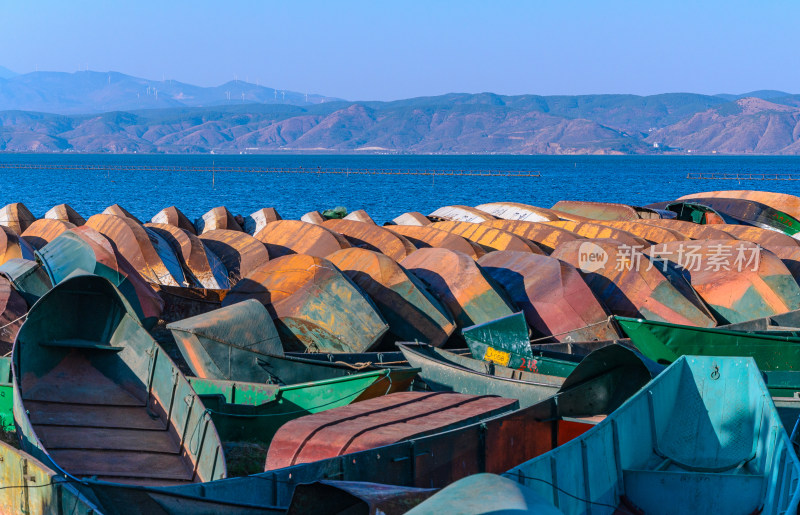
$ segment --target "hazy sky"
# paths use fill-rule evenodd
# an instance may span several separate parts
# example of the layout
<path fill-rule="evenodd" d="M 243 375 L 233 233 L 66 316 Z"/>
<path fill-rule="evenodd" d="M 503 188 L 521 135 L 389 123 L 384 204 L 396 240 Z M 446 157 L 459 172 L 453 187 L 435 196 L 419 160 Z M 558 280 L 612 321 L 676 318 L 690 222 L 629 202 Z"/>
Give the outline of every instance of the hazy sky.
<path fill-rule="evenodd" d="M 201 85 L 217 85 L 237 77 L 273 87 L 355 99 L 391 99 L 444 93 L 489 91 L 506 94 L 652 93 L 686 91 L 702 93 L 740 93 L 764 88 L 800 92 L 800 61 L 796 34 L 800 16 L 799 0 L 660 1 L 634 0 L 409 1 L 206 1 L 198 0 L 78 1 L 0 0 L 0 64 L 18 72 L 38 70 L 74 71 L 78 69 L 112 70 L 153 79 L 169 78 Z"/>

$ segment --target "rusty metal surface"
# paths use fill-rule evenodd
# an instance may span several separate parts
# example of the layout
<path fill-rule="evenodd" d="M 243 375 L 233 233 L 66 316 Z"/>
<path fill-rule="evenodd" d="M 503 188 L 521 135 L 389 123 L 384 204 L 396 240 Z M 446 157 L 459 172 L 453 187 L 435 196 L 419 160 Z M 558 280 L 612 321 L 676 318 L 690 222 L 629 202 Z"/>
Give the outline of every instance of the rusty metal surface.
<path fill-rule="evenodd" d="M 448 393 L 402 392 L 318 413 L 288 422 L 278 430 L 269 447 L 265 467 L 267 471 L 366 450 L 414 438 L 426 434 L 459 428 L 509 411 L 519 406 L 516 400 L 492 396 L 477 396 Z"/>
<path fill-rule="evenodd" d="M 775 247 L 794 246 L 800 246 L 800 241 L 784 233 L 752 226 L 721 224 L 711 226 L 731 235 L 737 239 L 756 243 L 767 249 Z"/>
<path fill-rule="evenodd" d="M 366 211 L 362 210 L 357 210 L 347 214 L 343 219 L 348 220 L 352 220 L 366 223 L 375 224 L 375 222 L 369 215 Z"/>
<path fill-rule="evenodd" d="M 400 263 L 424 283 L 452 313 L 459 328 L 469 327 L 511 314 L 517 311 L 503 290 L 493 285 L 478 264 L 466 254 L 442 248 L 425 248 L 415 251 Z"/>
<path fill-rule="evenodd" d="M 167 242 L 158 239 L 142 225 L 130 218 L 107 214 L 98 214 L 89 218 L 85 225 L 104 235 L 112 242 L 116 248 L 139 273 L 146 280 L 152 283 L 170 286 L 184 286 L 185 279 L 177 257 Z"/>
<path fill-rule="evenodd" d="M 671 219 L 661 219 L 657 220 L 649 220 L 640 223 L 645 223 L 649 225 L 654 225 L 676 231 L 694 240 L 721 240 L 725 239 L 732 240 L 737 239 L 721 229 L 721 226 L 715 225 L 698 224 L 686 221 Z"/>
<path fill-rule="evenodd" d="M 300 221 L 313 224 L 322 224 L 325 220 L 322 216 L 318 211 L 311 211 L 301 216 Z"/>
<path fill-rule="evenodd" d="M 142 225 L 141 221 L 124 208 L 118 204 L 114 204 L 108 207 L 100 214 L 112 215 L 130 219 L 136 222 L 137 224 Z"/>
<path fill-rule="evenodd" d="M 351 248 L 338 251 L 328 256 L 329 260 L 363 290 L 372 300 L 389 326 L 389 332 L 385 338 L 382 346 L 393 351 L 395 341 L 421 341 L 437 347 L 444 345 L 456 328 L 454 320 L 448 309 L 426 289 L 422 283 L 391 258 L 366 249 L 358 248 Z"/>
<path fill-rule="evenodd" d="M 504 251 L 488 253 L 478 261 L 484 272 L 501 285 L 514 301 L 523 311 L 528 324 L 534 330 L 533 339 L 554 335 L 555 340 L 561 342 L 577 342 L 597 340 L 613 340 L 620 337 L 609 321 L 606 309 L 596 298 L 575 267 L 552 257 Z"/>
<path fill-rule="evenodd" d="M 228 272 L 228 278 L 231 285 L 233 285 L 247 275 L 269 261 L 271 256 L 262 242 L 241 231 L 219 229 L 199 235 L 200 241 L 221 261 Z"/>
<path fill-rule="evenodd" d="M 596 220 L 631 220 L 661 218 L 658 214 L 650 209 L 623 204 L 581 201 L 559 201 L 551 209 L 581 216 Z"/>
<path fill-rule="evenodd" d="M 10 281 L 5 276 L 0 276 L 0 328 L 0 355 L 4 355 L 10 352 L 16 337 L 18 331 L 23 322 L 20 318 L 28 312 L 28 306 L 25 300 L 14 288 Z"/>
<path fill-rule="evenodd" d="M 0 224 L 0 265 L 11 259 L 19 258 L 33 260 L 34 258 L 34 249 L 29 243 L 10 228 Z"/>
<path fill-rule="evenodd" d="M 401 260 L 417 248 L 405 237 L 375 224 L 345 219 L 332 219 L 324 222 L 322 226 L 343 236 L 348 242 L 350 246 L 367 249 L 381 253 L 396 261 Z"/>
<path fill-rule="evenodd" d="M 148 223 L 144 226 L 153 231 L 166 241 L 181 261 L 186 277 L 192 287 L 214 289 L 227 289 L 231 286 L 228 277 L 228 272 L 221 260 L 203 244 L 202 240 L 193 234 L 174 225 L 168 224 Z"/>
<path fill-rule="evenodd" d="M 582 270 L 586 282 L 598 298 L 612 314 L 703 327 L 714 327 L 716 323 L 712 314 L 682 277 L 665 276 L 657 266 L 650 267 L 646 258 L 641 252 L 625 246 L 618 241 L 610 239 L 599 239 L 588 242 L 568 242 L 561 245 L 551 255 Z"/>
<path fill-rule="evenodd" d="M 452 221 L 435 222 L 431 227 L 459 235 L 478 245 L 486 252 L 501 250 L 527 252 L 539 254 L 544 254 L 544 251 L 531 241 L 520 237 L 510 232 L 482 223 L 476 223 Z"/>
<path fill-rule="evenodd" d="M 259 232 L 262 229 L 269 223 L 275 221 L 282 220 L 282 218 L 278 213 L 275 208 L 270 207 L 268 208 L 262 208 L 245 217 L 244 222 L 244 231 L 252 236 Z"/>
<path fill-rule="evenodd" d="M 534 222 L 557 221 L 561 218 L 556 213 L 548 209 L 525 204 L 510 202 L 495 202 L 476 206 L 476 209 L 486 212 L 499 219 Z"/>
<path fill-rule="evenodd" d="M 0 208 L 0 224 L 9 228 L 18 234 L 22 234 L 36 219 L 26 206 L 21 203 L 12 203 Z"/>
<path fill-rule="evenodd" d="M 54 287 L 33 307 L 18 336 L 13 357 L 15 398 L 14 412 L 22 448 L 47 464 L 52 463 L 76 477 L 96 476 L 107 481 L 171 485 L 225 478 L 226 470 L 221 441 L 201 401 L 177 367 L 139 323 L 133 310 L 122 295 L 107 279 L 92 275 L 81 275 L 68 278 Z M 200 433 L 193 442 L 181 436 L 195 426 Z"/>
<path fill-rule="evenodd" d="M 479 209 L 468 206 L 458 205 L 447 206 L 441 207 L 429 214 L 428 218 L 434 221 L 449 221 L 447 220 L 479 223 L 497 218 L 490 214 Z"/>
<path fill-rule="evenodd" d="M 614 239 L 628 246 L 644 248 L 650 245 L 645 239 L 638 237 L 631 233 L 621 229 L 591 222 L 557 221 L 559 222 L 546 222 L 550 225 L 568 230 L 584 238 L 591 239 Z"/>
<path fill-rule="evenodd" d="M 36 250 L 37 250 L 66 230 L 76 227 L 72 223 L 56 220 L 43 218 L 35 221 L 21 234 L 22 238 L 26 241 Z"/>
<path fill-rule="evenodd" d="M 674 241 L 684 241 L 691 238 L 675 230 L 659 226 L 649 223 L 651 221 L 598 221 L 597 224 L 611 227 L 625 231 L 646 241 L 651 244 L 666 243 Z"/>
<path fill-rule="evenodd" d="M 324 257 L 336 251 L 350 246 L 345 237 L 324 226 L 295 220 L 282 220 L 269 223 L 254 236 L 265 245 L 271 258 L 275 258 L 291 254 L 305 254 L 320 257 Z"/>
<path fill-rule="evenodd" d="M 375 347 L 388 329 L 373 303 L 345 276 L 333 264 L 322 258 L 301 254 L 293 254 L 271 260 L 250 274 L 234 286 L 223 302 L 223 307 L 250 298 L 255 298 L 267 307 L 281 334 L 281 338 L 287 351 L 335 352 L 365 352 Z"/>
<path fill-rule="evenodd" d="M 800 287 L 780 258 L 770 252 L 758 248 L 756 244 L 747 241 L 713 240 L 699 240 L 686 243 L 676 242 L 652 246 L 649 250 L 649 254 L 674 263 L 688 271 L 687 275 L 694 289 L 709 307 L 720 324 L 737 323 L 800 309 Z"/>
<path fill-rule="evenodd" d="M 175 206 L 170 206 L 163 209 L 153 216 L 150 223 L 161 224 L 168 224 L 186 231 L 193 235 L 196 235 L 196 229 L 187 216 Z"/>
<path fill-rule="evenodd" d="M 75 211 L 72 207 L 67 204 L 60 204 L 53 207 L 45 214 L 44 218 L 60 220 L 74 224 L 76 226 L 80 226 L 85 223 L 85 219 Z"/>
<path fill-rule="evenodd" d="M 547 253 L 551 253 L 560 243 L 584 238 L 566 229 L 543 223 L 520 220 L 493 220 L 482 224 L 492 227 L 498 228 L 512 233 L 533 242 Z"/>
<path fill-rule="evenodd" d="M 800 247 L 796 246 L 774 246 L 770 251 L 780 258 L 789 271 L 798 283 L 800 283 Z"/>
<path fill-rule="evenodd" d="M 242 226 L 225 206 L 218 206 L 208 211 L 195 221 L 195 228 L 198 235 L 215 230 L 224 230 L 243 231 Z"/>
<path fill-rule="evenodd" d="M 714 191 L 689 194 L 679 198 L 679 200 L 690 198 L 702 198 L 713 197 L 740 199 L 750 200 L 762 203 L 773 208 L 787 213 L 796 218 L 800 219 L 800 197 L 793 195 L 780 193 L 745 190 L 729 190 L 727 191 Z"/>
<path fill-rule="evenodd" d="M 329 513 L 349 513 L 355 515 L 402 515 L 433 495 L 438 489 L 406 487 L 365 482 L 334 481 L 324 480 L 296 486 L 287 515 L 297 515 Z"/>
<path fill-rule="evenodd" d="M 211 289 L 191 287 L 183 287 L 156 285 L 150 285 L 161 300 L 163 307 L 160 318 L 167 323 L 180 320 L 209 312 L 220 308 L 225 297 L 230 290 L 226 289 Z"/>
<path fill-rule="evenodd" d="M 423 226 L 430 225 L 432 222 L 425 216 L 418 212 L 408 212 L 396 217 L 392 221 L 392 225 L 400 225 Z"/>
<path fill-rule="evenodd" d="M 387 229 L 408 239 L 413 245 L 419 249 L 424 248 L 443 248 L 464 253 L 474 259 L 476 259 L 486 253 L 481 247 L 465 238 L 452 233 L 428 226 L 402 225 L 394 225 L 392 226 L 386 226 Z"/>

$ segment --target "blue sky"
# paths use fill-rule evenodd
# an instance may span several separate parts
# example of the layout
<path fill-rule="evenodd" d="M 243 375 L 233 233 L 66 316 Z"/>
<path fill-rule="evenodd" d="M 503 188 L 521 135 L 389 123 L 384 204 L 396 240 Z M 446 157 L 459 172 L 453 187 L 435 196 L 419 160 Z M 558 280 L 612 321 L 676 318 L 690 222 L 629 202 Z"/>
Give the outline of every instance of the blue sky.
<path fill-rule="evenodd" d="M 86 68 L 101 71 L 113 70 L 153 79 L 168 78 L 201 85 L 216 85 L 236 77 L 272 87 L 363 100 L 381 100 L 447 93 L 489 91 L 506 94 L 658 93 L 662 92 L 739 93 L 763 88 L 800 92 L 800 63 L 795 35 L 800 14 L 800 3 L 795 0 L 665 2 L 612 0 L 506 1 L 345 1 L 336 2 L 270 1 L 72 1 L 0 0 L 0 64 L 18 72 L 41 70 L 73 71 Z"/>

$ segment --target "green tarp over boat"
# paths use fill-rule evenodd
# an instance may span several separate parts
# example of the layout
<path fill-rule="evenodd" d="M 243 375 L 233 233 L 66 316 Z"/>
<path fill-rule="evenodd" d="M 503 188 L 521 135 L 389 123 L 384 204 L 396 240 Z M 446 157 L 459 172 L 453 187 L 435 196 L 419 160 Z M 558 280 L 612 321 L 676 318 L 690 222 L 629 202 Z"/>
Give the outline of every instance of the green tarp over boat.
<path fill-rule="evenodd" d="M 784 429 L 754 361 L 749 358 L 736 358 L 687 356 L 681 358 L 595 427 L 560 447 L 509 470 L 504 475 L 535 491 L 563 511 L 570 514 L 601 514 L 624 513 L 671 514 L 677 513 L 774 514 L 795 513 L 800 499 L 800 462 Z"/>

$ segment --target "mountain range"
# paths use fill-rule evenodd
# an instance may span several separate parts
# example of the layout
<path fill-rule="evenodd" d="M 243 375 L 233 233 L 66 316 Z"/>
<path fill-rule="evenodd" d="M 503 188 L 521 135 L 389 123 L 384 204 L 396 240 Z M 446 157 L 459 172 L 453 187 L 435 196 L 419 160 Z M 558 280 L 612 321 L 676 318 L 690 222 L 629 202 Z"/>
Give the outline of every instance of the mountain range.
<path fill-rule="evenodd" d="M 332 152 L 568 154 L 651 154 L 655 153 L 800 154 L 800 95 L 768 90 L 739 94 L 704 95 L 688 93 L 650 95 L 509 96 L 490 93 L 466 94 L 456 93 L 386 102 L 344 100 L 320 95 L 286 91 L 237 80 L 215 87 L 201 87 L 175 81 L 152 81 L 114 72 L 37 72 L 18 75 L 0 66 L 0 151 L 81 152 Z"/>

